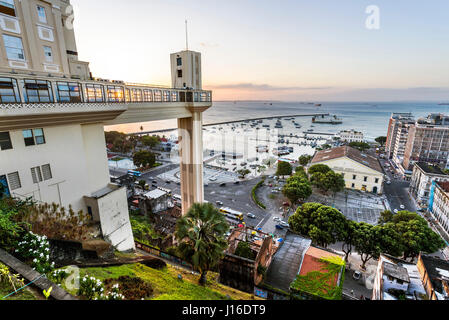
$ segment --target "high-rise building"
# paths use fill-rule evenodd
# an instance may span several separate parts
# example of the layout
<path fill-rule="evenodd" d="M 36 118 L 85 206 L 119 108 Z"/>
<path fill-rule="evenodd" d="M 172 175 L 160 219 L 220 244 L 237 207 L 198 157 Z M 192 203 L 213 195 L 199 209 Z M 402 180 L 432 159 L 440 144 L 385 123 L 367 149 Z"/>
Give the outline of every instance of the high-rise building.
<path fill-rule="evenodd" d="M 414 125 L 410 126 L 408 134 L 407 142 L 404 154 L 403 167 L 406 170 L 411 170 L 415 162 L 423 162 L 436 165 L 442 168 L 447 167 L 449 154 L 449 116 L 441 114 L 431 114 L 425 118 L 418 119 Z"/>
<path fill-rule="evenodd" d="M 392 113 L 389 123 L 388 130 L 386 146 L 386 156 L 396 162 L 401 162 L 404 155 L 405 147 L 407 140 L 409 126 L 415 123 L 414 116 L 410 113 Z"/>
<path fill-rule="evenodd" d="M 1 0 L 0 5 L 0 52 L 2 57 L 0 61 L 0 72 L 33 74 L 44 76 L 70 77 L 85 80 L 90 79 L 89 62 L 78 61 L 78 56 L 73 25 L 73 11 L 68 0 L 50 0 L 46 1 L 34 0 Z"/>

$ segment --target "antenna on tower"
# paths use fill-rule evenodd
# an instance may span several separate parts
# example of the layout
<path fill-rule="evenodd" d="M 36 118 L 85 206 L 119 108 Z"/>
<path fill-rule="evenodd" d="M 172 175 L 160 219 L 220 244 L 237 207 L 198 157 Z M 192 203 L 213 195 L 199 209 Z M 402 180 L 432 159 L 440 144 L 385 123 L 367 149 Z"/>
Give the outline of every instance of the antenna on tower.
<path fill-rule="evenodd" d="M 185 26 L 186 40 L 186 51 L 188 51 L 188 22 L 186 18 L 185 22 Z"/>

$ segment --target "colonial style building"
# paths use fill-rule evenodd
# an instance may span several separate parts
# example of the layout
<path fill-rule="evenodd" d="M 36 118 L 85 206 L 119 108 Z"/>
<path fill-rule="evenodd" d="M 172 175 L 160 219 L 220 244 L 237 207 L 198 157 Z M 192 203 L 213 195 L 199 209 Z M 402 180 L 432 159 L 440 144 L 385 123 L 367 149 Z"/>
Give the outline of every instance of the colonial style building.
<path fill-rule="evenodd" d="M 420 206 L 427 208 L 432 184 L 435 181 L 449 181 L 449 176 L 438 167 L 433 165 L 429 165 L 423 162 L 419 162 L 414 164 L 413 172 L 409 189 L 410 193 L 414 198 Z"/>
<path fill-rule="evenodd" d="M 337 134 L 337 137 L 339 137 L 341 141 L 350 143 L 353 142 L 364 142 L 364 134 L 361 132 L 356 131 L 353 129 L 349 130 L 345 130 L 341 131 Z"/>
<path fill-rule="evenodd" d="M 384 176 L 383 171 L 379 162 L 375 157 L 365 154 L 354 148 L 346 146 L 320 151 L 316 153 L 311 162 L 311 166 L 317 164 L 324 164 L 328 166 L 337 173 L 343 174 L 346 184 L 345 188 L 371 192 L 377 194 L 381 194 L 383 191 L 383 186 Z"/>

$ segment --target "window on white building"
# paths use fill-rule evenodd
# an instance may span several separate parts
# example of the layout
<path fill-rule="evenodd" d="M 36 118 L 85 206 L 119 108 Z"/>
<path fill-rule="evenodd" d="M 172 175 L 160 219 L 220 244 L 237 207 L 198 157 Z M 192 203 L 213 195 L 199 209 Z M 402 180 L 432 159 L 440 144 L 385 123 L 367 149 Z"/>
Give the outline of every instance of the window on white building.
<path fill-rule="evenodd" d="M 41 6 L 37 6 L 38 17 L 40 22 L 45 23 L 47 23 L 47 20 L 45 8 Z"/>
<path fill-rule="evenodd" d="M 45 61 L 48 62 L 53 62 L 53 57 L 52 48 L 48 46 L 44 46 L 43 48 L 44 48 Z"/>
<path fill-rule="evenodd" d="M 15 11 L 15 7 L 14 0 L 0 0 L 0 13 L 1 13 L 12 16 L 16 16 Z"/>
<path fill-rule="evenodd" d="M 13 173 L 9 173 L 8 176 L 8 180 L 11 191 L 12 190 L 20 189 L 22 187 L 18 171 Z"/>
<path fill-rule="evenodd" d="M 52 179 L 52 174 L 50 164 L 45 164 L 47 165 L 43 165 L 42 168 L 43 179 L 45 180 L 49 180 Z"/>
<path fill-rule="evenodd" d="M 8 59 L 13 60 L 25 61 L 25 56 L 23 46 L 22 39 L 18 37 L 11 36 L 4 34 L 3 37 L 5 48 L 7 55 Z"/>
<path fill-rule="evenodd" d="M 36 145 L 45 144 L 45 137 L 43 131 L 43 129 L 26 129 L 28 130 L 23 130 L 23 134 L 25 143 L 25 146 L 29 146 Z"/>
<path fill-rule="evenodd" d="M 12 149 L 12 144 L 9 132 L 0 132 L 0 150 L 7 150 Z"/>
<path fill-rule="evenodd" d="M 31 168 L 31 172 L 34 185 L 35 184 L 36 184 L 43 181 L 41 170 L 39 166 L 37 167 Z"/>

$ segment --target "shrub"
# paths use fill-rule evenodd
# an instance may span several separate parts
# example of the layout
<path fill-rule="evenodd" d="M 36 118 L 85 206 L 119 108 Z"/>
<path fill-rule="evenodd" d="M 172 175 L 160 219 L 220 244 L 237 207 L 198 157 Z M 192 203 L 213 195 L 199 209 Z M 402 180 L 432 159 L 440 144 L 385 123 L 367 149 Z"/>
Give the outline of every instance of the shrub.
<path fill-rule="evenodd" d="M 249 243 L 242 241 L 241 240 L 238 244 L 234 254 L 241 257 L 248 259 L 253 260 L 256 258 L 256 254 L 250 247 Z"/>
<path fill-rule="evenodd" d="M 120 289 L 121 295 L 128 300 L 140 300 L 151 296 L 153 292 L 153 289 L 151 285 L 140 278 L 127 276 L 121 276 L 117 279 L 106 279 L 104 283 L 107 289 L 112 288 L 118 295 L 118 289 Z"/>
<path fill-rule="evenodd" d="M 163 260 L 156 258 L 149 258 L 141 262 L 140 263 L 148 267 L 155 269 L 162 269 L 166 267 L 168 265 Z M 167 251 L 167 253 L 171 254 L 169 255 L 178 256 L 171 253 Z M 169 249 L 173 248 L 174 247 L 170 247 Z"/>
<path fill-rule="evenodd" d="M 30 231 L 29 233 L 25 235 L 23 241 L 19 242 L 16 251 L 15 251 L 18 256 L 24 260 L 33 267 L 33 269 L 40 273 L 47 273 L 51 271 L 54 267 L 54 262 L 50 263 L 50 249 L 49 242 L 46 236 L 40 236 L 35 234 Z"/>
<path fill-rule="evenodd" d="M 104 292 L 104 286 L 101 280 L 97 279 L 94 277 L 83 276 L 85 277 L 81 278 L 79 284 L 80 286 L 77 294 L 84 297 L 88 300 L 92 300 L 95 298 L 99 299 L 97 298 L 103 294 Z"/>
<path fill-rule="evenodd" d="M 252 198 L 256 204 L 260 207 L 264 209 L 266 209 L 266 206 L 262 203 L 261 203 L 256 194 L 257 189 L 258 189 L 264 184 L 265 180 L 265 178 L 263 178 L 260 182 L 253 187 L 252 192 Z"/>
<path fill-rule="evenodd" d="M 69 275 L 69 273 L 64 269 L 59 269 L 55 270 L 49 274 L 49 279 L 54 282 L 58 284 L 61 284 Z"/>

